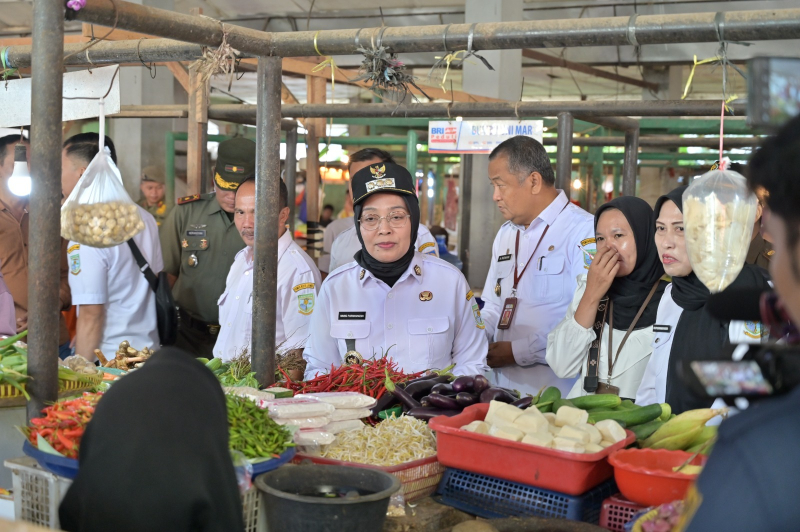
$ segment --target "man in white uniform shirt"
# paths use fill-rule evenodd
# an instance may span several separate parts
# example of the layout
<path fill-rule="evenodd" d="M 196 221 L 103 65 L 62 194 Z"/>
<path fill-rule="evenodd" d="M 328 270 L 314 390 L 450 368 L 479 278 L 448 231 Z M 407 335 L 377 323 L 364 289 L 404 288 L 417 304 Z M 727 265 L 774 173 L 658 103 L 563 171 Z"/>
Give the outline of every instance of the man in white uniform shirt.
<path fill-rule="evenodd" d="M 280 181 L 280 199 L 278 257 L 276 345 L 280 351 L 298 350 L 301 354 L 309 334 L 308 327 L 321 281 L 320 274 L 312 260 L 292 239 L 291 232 L 285 227 L 289 216 L 286 184 Z M 246 245 L 236 256 L 226 281 L 226 288 L 218 302 L 221 329 L 213 352 L 215 357 L 224 360 L 230 360 L 246 349 L 250 352 L 252 329 L 252 314 L 255 214 L 255 181 L 251 179 L 242 183 L 236 192 L 234 215 L 234 222 Z"/>
<path fill-rule="evenodd" d="M 325 235 L 323 243 L 323 252 L 331 255 L 323 255 L 320 259 L 320 269 L 329 273 L 333 272 L 337 268 L 354 260 L 353 255 L 362 248 L 355 230 L 355 223 L 352 216 L 342 219 L 333 221 L 325 230 Z M 349 174 L 352 178 L 360 170 L 374 164 L 385 162 L 395 164 L 393 157 L 388 152 L 375 148 L 365 148 L 352 154 L 349 159 Z M 438 256 L 438 247 L 434 238 L 427 227 L 420 223 L 415 246 L 420 253 Z M 352 198 L 352 185 L 349 181 L 350 193 Z"/>
<path fill-rule="evenodd" d="M 529 137 L 517 136 L 504 142 L 494 149 L 489 158 L 489 179 L 494 189 L 493 198 L 507 222 L 501 226 L 493 244 L 492 259 L 485 286 L 481 296 L 485 303 L 482 313 L 490 343 L 487 362 L 493 370 L 490 379 L 497 385 L 535 394 L 542 386 L 557 386 L 566 395 L 576 379 L 558 379 L 545 360 L 548 333 L 563 319 L 576 287 L 577 277 L 588 269 L 590 260 L 580 247 L 591 251 L 595 249 L 593 219 L 589 213 L 570 203 L 564 192 L 554 187 L 555 178 L 548 154 L 539 142 Z"/>
<path fill-rule="evenodd" d="M 129 341 L 131 346 L 140 349 L 147 347 L 157 350 L 159 343 L 156 313 L 155 294 L 139 268 L 128 243 L 108 248 L 95 248 L 69 241 L 67 253 L 70 270 L 69 281 L 73 304 L 77 306 L 77 330 L 75 352 L 90 360 L 96 360 L 94 349 L 100 349 L 107 358 L 112 358 L 123 340 Z M 68 138 L 62 153 L 62 191 L 65 197 L 69 196 L 86 168 L 99 151 L 97 140 L 74 142 Z M 132 239 L 156 276 L 164 268 L 156 220 L 146 210 L 137 206 L 146 227 Z M 105 145 L 114 153 L 112 141 L 106 136 Z"/>

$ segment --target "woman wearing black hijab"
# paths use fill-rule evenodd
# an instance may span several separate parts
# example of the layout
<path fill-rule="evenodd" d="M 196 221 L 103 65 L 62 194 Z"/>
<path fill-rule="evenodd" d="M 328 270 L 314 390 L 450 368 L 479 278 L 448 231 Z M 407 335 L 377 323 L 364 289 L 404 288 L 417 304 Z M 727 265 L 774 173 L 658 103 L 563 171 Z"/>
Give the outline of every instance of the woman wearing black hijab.
<path fill-rule="evenodd" d="M 81 442 L 79 473 L 62 502 L 59 511 L 61 529 L 71 532 L 139 532 L 240 531 L 244 529 L 241 499 L 229 450 L 226 402 L 219 382 L 210 371 L 183 351 L 164 347 L 141 368 L 115 383 L 101 400 Z"/>
<path fill-rule="evenodd" d="M 386 162 L 371 165 L 357 172 L 352 179 L 355 226 L 362 248 L 355 255 L 355 261 L 336 270 L 323 283 L 311 320 L 310 337 L 303 354 L 307 362 L 306 379 L 341 365 L 388 354 L 406 373 L 455 365 L 454 374 L 473 375 L 485 371 L 488 344 L 478 306 L 464 277 L 458 269 L 437 257 L 420 253 L 414 246 L 419 225 L 420 213 L 413 178 L 406 169 L 398 165 Z"/>
<path fill-rule="evenodd" d="M 688 257 L 684 235 L 683 214 L 683 194 L 688 187 L 682 186 L 658 199 L 655 206 L 656 226 L 655 242 L 666 273 L 672 277 L 672 282 L 665 291 L 658 309 L 653 353 L 636 397 L 638 404 L 669 403 L 674 413 L 711 406 L 714 401 L 694 395 L 681 378 L 684 360 L 730 359 L 730 354 L 722 348 L 727 344 L 759 342 L 763 334 L 761 324 L 756 322 L 724 322 L 712 317 L 705 307 L 711 293 L 694 273 Z M 730 288 L 767 288 L 768 284 L 763 269 L 745 263 L 740 274 Z"/>
<path fill-rule="evenodd" d="M 579 377 L 567 397 L 574 397 L 596 393 L 614 393 L 624 398 L 634 398 L 652 350 L 653 327 L 659 302 L 667 283 L 661 280 L 664 270 L 659 260 L 654 241 L 653 211 L 644 200 L 634 197 L 619 197 L 601 206 L 595 214 L 595 225 L 597 252 L 587 273 L 578 277 L 578 286 L 566 316 L 548 335 L 546 360 L 559 378 Z M 599 336 L 597 348 L 591 349 Z"/>

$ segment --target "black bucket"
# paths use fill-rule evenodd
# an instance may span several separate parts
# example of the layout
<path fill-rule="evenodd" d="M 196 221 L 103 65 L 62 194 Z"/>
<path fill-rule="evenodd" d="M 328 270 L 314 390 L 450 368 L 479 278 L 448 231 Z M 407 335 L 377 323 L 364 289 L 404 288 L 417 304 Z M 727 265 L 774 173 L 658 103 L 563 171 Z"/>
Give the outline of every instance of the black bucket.
<path fill-rule="evenodd" d="M 287 531 L 298 532 L 380 532 L 383 528 L 390 497 L 402 487 L 400 481 L 392 475 L 381 471 L 366 468 L 325 465 L 301 465 L 280 468 L 257 477 L 254 483 L 263 494 L 261 510 L 266 518 L 267 530 L 271 532 Z M 330 498 L 305 494 L 313 492 L 321 493 L 328 489 L 350 491 L 350 496 L 334 496 Z M 359 491 L 361 495 L 353 496 L 352 491 Z"/>

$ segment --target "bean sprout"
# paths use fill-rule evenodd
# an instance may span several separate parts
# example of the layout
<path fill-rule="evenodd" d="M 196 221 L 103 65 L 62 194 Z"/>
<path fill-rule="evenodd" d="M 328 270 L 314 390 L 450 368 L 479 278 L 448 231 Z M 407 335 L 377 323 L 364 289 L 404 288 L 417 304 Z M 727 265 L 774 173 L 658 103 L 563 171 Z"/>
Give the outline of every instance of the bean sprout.
<path fill-rule="evenodd" d="M 365 425 L 361 428 L 339 433 L 335 442 L 329 446 L 322 454 L 324 458 L 381 466 L 392 466 L 436 455 L 436 439 L 432 432 L 424 421 L 407 416 L 401 416 L 400 418 L 390 417 L 374 427 Z"/>

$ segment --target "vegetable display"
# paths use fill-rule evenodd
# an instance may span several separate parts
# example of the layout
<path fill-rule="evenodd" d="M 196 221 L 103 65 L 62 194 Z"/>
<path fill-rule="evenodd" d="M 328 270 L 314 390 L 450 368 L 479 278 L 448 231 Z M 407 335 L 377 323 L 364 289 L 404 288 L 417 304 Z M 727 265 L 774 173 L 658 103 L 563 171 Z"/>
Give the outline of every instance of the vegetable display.
<path fill-rule="evenodd" d="M 270 418 L 267 410 L 261 408 L 249 399 L 228 395 L 226 396 L 229 430 L 229 443 L 230 449 L 242 452 L 249 459 L 265 459 L 276 458 L 288 448 L 294 446 L 292 432 L 287 428 L 276 423 Z"/>
<path fill-rule="evenodd" d="M 708 453 L 710 449 L 717 432 L 717 428 L 704 426 L 708 421 L 719 415 L 726 415 L 728 411 L 726 408 L 720 409 L 703 408 L 684 412 L 658 426 L 648 437 L 639 440 L 639 447 L 644 448 L 674 450 L 685 450 L 689 452 L 699 452 Z"/>
<path fill-rule="evenodd" d="M 118 349 L 113 358 L 108 359 L 101 350 L 95 348 L 94 353 L 97 357 L 102 367 L 120 369 L 118 370 L 127 371 L 141 367 L 144 362 L 152 356 L 153 352 L 149 347 L 144 347 L 141 351 L 132 347 L 128 341 L 122 341 Z"/>
<path fill-rule="evenodd" d="M 59 402 L 47 407 L 42 410 L 43 417 L 30 419 L 30 426 L 23 429 L 25 436 L 34 447 L 47 452 L 56 452 L 68 458 L 78 458 L 79 454 L 80 443 L 86 426 L 93 416 L 96 406 L 102 395 L 93 393 L 85 393 L 82 397 L 71 400 Z"/>
<path fill-rule="evenodd" d="M 210 360 L 203 358 L 197 358 L 198 361 L 202 363 L 217 376 L 221 384 L 225 387 L 248 387 L 258 389 L 259 385 L 251 368 L 251 360 L 247 350 L 245 350 L 228 362 L 223 363 L 221 359 L 217 358 L 213 358 Z"/>
<path fill-rule="evenodd" d="M 347 431 L 337 434 L 335 442 L 326 448 L 321 455 L 325 458 L 381 466 L 392 466 L 426 458 L 436 455 L 436 440 L 434 434 L 423 421 L 407 416 L 389 417 L 375 427 L 366 425 L 359 429 Z"/>

